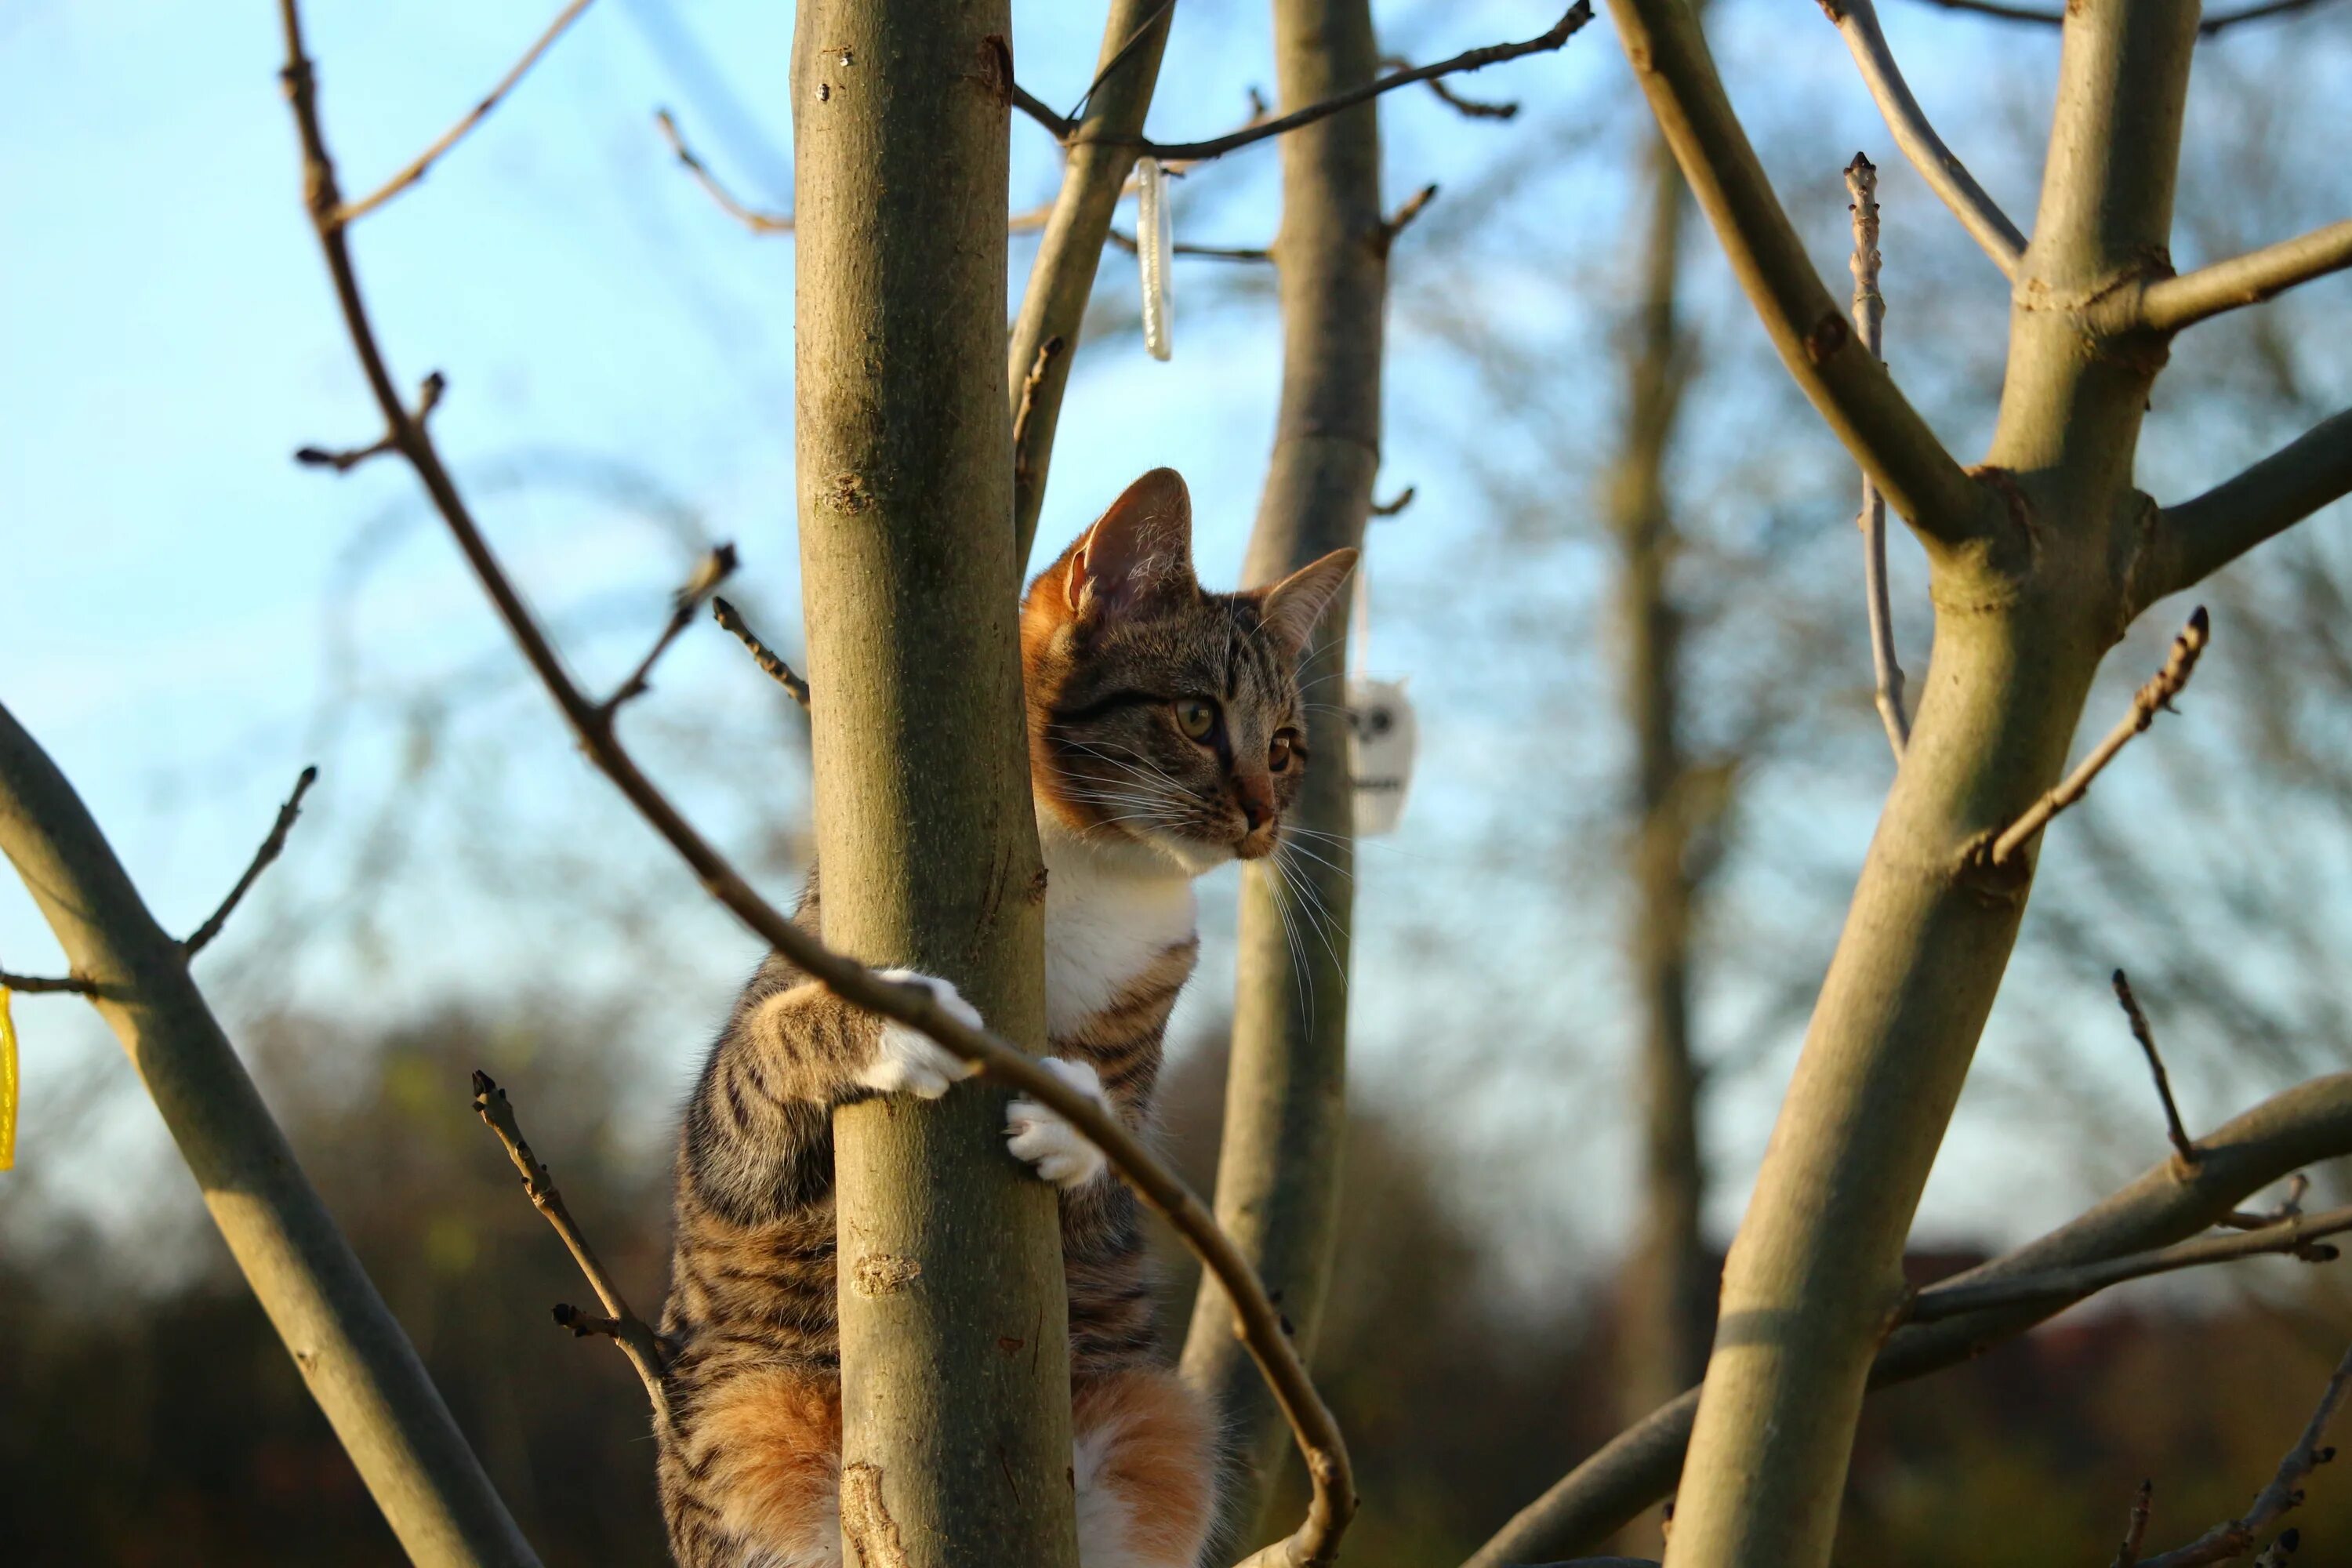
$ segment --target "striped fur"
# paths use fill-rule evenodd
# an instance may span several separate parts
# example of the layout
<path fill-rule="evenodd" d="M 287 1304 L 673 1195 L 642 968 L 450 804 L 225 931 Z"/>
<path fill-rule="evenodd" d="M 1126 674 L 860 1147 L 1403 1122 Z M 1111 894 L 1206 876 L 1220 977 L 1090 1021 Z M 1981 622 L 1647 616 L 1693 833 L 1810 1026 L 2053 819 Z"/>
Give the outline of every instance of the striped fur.
<path fill-rule="evenodd" d="M 1348 568 L 1329 559 L 1270 589 L 1228 596 L 1202 592 L 1190 571 L 1190 514 L 1181 479 L 1159 469 L 1136 484 L 1028 590 L 1022 626 L 1033 775 L 1048 877 L 1045 910 L 1048 1036 L 1053 1055 L 1090 1065 L 1124 1124 L 1149 1131 L 1170 1011 L 1197 957 L 1190 878 L 1226 859 L 1271 853 L 1304 764 L 1294 668 L 1303 642 Z M 677 1163 L 676 1249 L 662 1331 L 676 1345 L 669 1429 L 661 1434 L 659 1485 L 674 1552 L 682 1568 L 832 1568 L 840 1563 L 841 1442 L 831 1109 L 866 1097 L 884 1030 L 772 953 L 740 994 L 688 1105 Z M 1214 1517 L 1212 1418 L 1167 1369 L 1155 1334 L 1136 1198 L 1123 1184 L 1100 1177 L 1064 1188 L 1060 1206 L 1072 1348 L 1075 1480 L 1082 1568 L 1194 1568 Z M 1181 701 L 1213 703 L 1214 730 L 1195 735 L 1176 717 Z M 821 895 L 814 874 L 795 921 L 820 930 Z"/>

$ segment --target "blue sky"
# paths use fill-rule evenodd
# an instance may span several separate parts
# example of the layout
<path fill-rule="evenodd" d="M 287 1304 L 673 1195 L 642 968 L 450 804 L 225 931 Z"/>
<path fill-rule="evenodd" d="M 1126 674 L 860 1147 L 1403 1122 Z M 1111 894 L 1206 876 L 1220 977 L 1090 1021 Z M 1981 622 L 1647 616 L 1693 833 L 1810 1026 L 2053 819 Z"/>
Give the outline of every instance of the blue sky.
<path fill-rule="evenodd" d="M 230 1018 L 289 1003 L 376 1020 L 446 995 L 604 994 L 623 976 L 639 1021 L 625 1043 L 667 1098 L 752 952 L 581 767 L 395 464 L 331 479 L 288 460 L 296 447 L 363 443 L 375 430 L 302 210 L 273 9 L 21 1 L 0 17 L 0 503 L 11 552 L 0 583 L 0 695 L 69 773 L 167 924 L 191 926 L 232 879 L 302 763 L 326 768 L 294 848 L 207 964 Z M 1557 865 L 1496 872 L 1495 832 L 1611 784 L 1600 557 L 1589 542 L 1532 553 L 1497 520 L 1496 486 L 1568 483 L 1559 509 L 1583 513 L 1616 397 L 1609 342 L 1624 268 L 1622 151 L 1643 125 L 1604 16 L 1564 51 L 1484 72 L 1465 89 L 1528 104 L 1509 124 L 1461 121 L 1421 92 L 1383 100 L 1387 185 L 1397 197 L 1433 179 L 1446 194 L 1398 250 L 1383 495 L 1414 484 L 1416 507 L 1373 536 L 1373 673 L 1411 675 L 1423 703 L 1425 768 L 1405 831 L 1365 850 L 1357 1019 L 1365 1095 L 1429 1107 L 1433 1141 L 1523 1173 L 1481 1200 L 1604 1245 L 1612 1226 L 1564 1190 L 1621 1191 L 1623 1015 L 1592 842 Z M 597 685 L 628 667 L 698 540 L 734 539 L 745 554 L 742 595 L 782 645 L 794 645 L 790 244 L 735 227 L 671 163 L 650 121 L 660 105 L 747 200 L 789 205 L 788 7 L 707 0 L 599 0 L 497 113 L 423 183 L 356 230 L 362 276 L 400 375 L 449 374 L 436 431 L 520 581 Z M 1892 361 L 1972 458 L 2004 292 L 1894 155 L 1832 34 L 1798 0 L 1727 0 L 1713 23 L 1726 68 L 1835 288 L 1846 221 L 1833 171 L 1861 144 L 1885 166 Z M 1206 579 L 1235 574 L 1272 426 L 1279 348 L 1262 278 L 1194 263 L 1178 271 L 1174 363 L 1155 365 L 1125 330 L 1087 344 L 1064 416 L 1040 548 L 1055 548 L 1141 468 L 1173 462 L 1192 483 Z M 307 9 L 331 143 L 350 193 L 401 165 L 502 72 L 545 19 L 541 7 L 335 3 Z M 728 841 L 752 855 L 805 805 L 790 721 L 716 634 L 688 637 L 633 725 L 648 757 Z M 1813 510 L 1842 539 L 1851 478 L 1794 405 L 1703 240 L 1694 247 L 1692 314 L 1727 342 L 1681 480 L 1731 511 Z M 1990 187 L 2025 220 L 2054 43 L 1888 0 L 1888 24 L 1919 89 Z M 163 1147 L 108 1038 L 73 1003 L 26 1001 L 26 1157 L 67 1201 L 99 1204 L 99 1154 Z M 1961 1122 L 1925 1224 L 2007 1231 L 2062 1215 L 2095 1174 L 2031 1160 L 2047 1132 L 1999 1110 Z M 1214 133 L 1272 77 L 1260 13 L 1232 0 L 1187 0 L 1151 125 L 1164 138 Z M 1855 863 L 1886 773 L 1864 708 L 1852 742 L 1783 773 L 1756 808 L 1759 833 L 1805 846 L 1832 889 Z M 1521 324 L 1548 376 L 1593 414 L 1528 444 L 1444 329 L 1462 316 Z M 1276 220 L 1273 151 L 1258 147 L 1191 177 L 1177 193 L 1179 237 L 1262 244 Z M 1548 5 L 1381 5 L 1384 42 L 1422 59 L 1545 27 Z M 1018 74 L 1051 103 L 1076 99 L 1099 43 L 1094 6 L 1017 5 Z M 1736 921 L 1817 965 L 1837 900 L 1763 870 L 1734 877 Z M 2320 16 L 2215 68 L 2260 79 L 2294 50 L 2295 102 L 2341 104 L 2347 74 L 2342 19 Z M 1727 1224 L 1787 1068 L 1785 1037 L 1727 1086 L 1717 1113 Z M 2252 416 L 2152 444 L 2150 484 L 2210 479 L 2277 437 Z M 1591 617 L 1590 636 L 1518 654 L 1502 632 L 1504 598 L 1533 591 L 1538 618 Z M 112 1107 L 89 1140 L 45 1134 L 44 1107 L 107 1071 Z M 0 895 L 0 961 L 22 970 L 57 962 L 29 902 Z M 1011 205 L 1048 196 L 1057 165 L 1045 136 L 1016 122 Z M 2342 168 L 2291 188 L 2315 223 L 2352 205 Z M 556 873 L 610 860 L 614 915 Z M 1131 311 L 1132 262 L 1109 257 L 1097 306 Z M 2093 1016 L 2081 994 L 2003 1004 L 2028 1018 Z M 2346 359 L 2307 344 L 2315 385 L 2352 393 Z M 1709 996 L 1708 1029 L 1736 1036 L 1753 997 Z M 1927 613 L 1916 591 L 1899 610 L 1916 676 Z M 1930 323 L 1964 345 L 1931 353 L 1906 346 Z M 1213 947 L 1197 1006 L 1213 1013 L 1220 977 Z M 1475 1027 L 1454 1018 L 1465 987 L 1483 998 Z M 1556 730 L 1594 731 L 1566 764 Z M 1771 484 L 1735 460 L 1766 447 Z M 1559 807 L 1571 840 L 1591 799 Z M 1015 242 L 1008 301 L 1029 260 Z"/>

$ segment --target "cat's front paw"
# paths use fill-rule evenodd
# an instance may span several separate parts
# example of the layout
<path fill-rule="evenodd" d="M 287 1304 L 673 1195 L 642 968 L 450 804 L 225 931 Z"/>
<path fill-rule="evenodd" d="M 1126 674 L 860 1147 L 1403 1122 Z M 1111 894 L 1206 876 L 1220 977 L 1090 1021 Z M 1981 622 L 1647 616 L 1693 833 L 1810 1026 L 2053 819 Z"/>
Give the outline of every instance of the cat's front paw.
<path fill-rule="evenodd" d="M 872 1061 L 856 1076 L 858 1084 L 885 1094 L 907 1093 L 926 1100 L 940 1099 L 955 1081 L 975 1075 L 980 1068 L 941 1047 L 922 1033 L 895 1020 L 885 1019 Z M 905 970 L 877 971 L 879 979 L 924 987 L 948 1014 L 972 1027 L 982 1027 L 982 1018 L 948 981 Z"/>
<path fill-rule="evenodd" d="M 1014 1099 L 1007 1107 L 1006 1131 L 1010 1152 L 1034 1169 L 1039 1177 L 1066 1191 L 1082 1187 L 1100 1175 L 1108 1164 L 1104 1153 L 1055 1110 L 1026 1096 Z M 1072 1089 L 1090 1098 L 1108 1113 L 1109 1106 L 1095 1068 L 1083 1061 L 1048 1058 L 1038 1063 Z"/>

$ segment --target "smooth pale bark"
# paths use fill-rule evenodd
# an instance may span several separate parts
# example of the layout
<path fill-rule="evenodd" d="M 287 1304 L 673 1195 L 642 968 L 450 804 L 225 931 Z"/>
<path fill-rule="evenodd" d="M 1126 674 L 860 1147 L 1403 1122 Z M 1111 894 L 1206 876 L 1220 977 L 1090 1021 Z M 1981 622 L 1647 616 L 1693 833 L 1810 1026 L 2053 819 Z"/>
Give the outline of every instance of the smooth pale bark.
<path fill-rule="evenodd" d="M 1137 159 L 1133 140 L 1141 135 L 1174 8 L 1169 0 L 1111 0 L 1095 87 L 1069 150 L 1062 184 L 1045 230 L 1013 332 L 1008 365 L 1010 405 L 1018 418 L 1026 405 L 1015 453 L 1014 514 L 1016 560 L 1025 563 L 1036 532 L 1063 395 L 1067 385 L 1081 326 L 1118 197 Z M 1062 346 L 1041 360 L 1041 351 L 1056 338 Z"/>
<path fill-rule="evenodd" d="M 1044 886 L 1028 781 L 1016 639 L 1009 426 L 1003 376 L 1010 27 L 1005 0 L 942 7 L 919 0 L 824 0 L 800 10 L 793 57 L 799 520 L 812 712 L 814 810 L 825 941 L 853 957 L 949 979 L 1000 1034 L 1034 1049 L 1043 1042 L 1041 923 Z M 870 1568 L 1071 1568 L 1075 1563 L 1066 1308 L 1054 1194 L 1004 1152 L 1002 1089 L 966 1083 L 934 1103 L 896 1097 L 845 1107 L 835 1116 L 844 1429 L 844 1537 L 852 1560 Z"/>
<path fill-rule="evenodd" d="M 422 1568 L 536 1568 L 537 1559 L 505 1509 L 404 1333 L 341 1234 L 189 974 L 181 943 L 159 927 L 70 784 L 5 708 L 0 708 L 0 844 L 63 947 L 74 974 L 95 983 L 91 1002 L 129 1053 L 241 1271 L 409 1559 Z"/>
<path fill-rule="evenodd" d="M 1856 1416 L 1872 1362 L 1903 1296 L 1901 1256 L 1916 1205 L 2012 947 L 2032 869 L 1988 870 L 1974 850 L 2058 779 L 2094 671 L 2129 619 L 2129 582 L 2148 512 L 2129 482 L 2139 419 L 2161 354 L 2100 331 L 2087 314 L 2102 289 L 2156 265 L 2163 256 L 2197 6 L 2192 0 L 2080 0 L 2066 22 L 2057 109 L 2039 219 L 2018 276 L 2009 372 L 1986 484 L 2002 500 L 2006 521 L 1982 539 L 1928 540 L 1937 627 L 1915 730 L 1872 846 L 1726 1275 L 1718 1328 L 1685 1464 L 1667 1562 L 1675 1568 L 1792 1568 L 1828 1563 Z M 1663 118 L 1710 67 L 1688 28 L 1685 8 L 1664 0 L 1617 0 L 1631 53 Z"/>
<path fill-rule="evenodd" d="M 1696 784 L 1681 743 L 1681 618 L 1668 584 L 1678 540 L 1664 481 L 1683 388 L 1675 300 L 1686 191 L 1668 148 L 1652 138 L 1640 302 L 1632 328 L 1624 433 L 1605 502 L 1618 543 L 1622 706 L 1635 752 L 1627 865 L 1633 905 L 1626 948 L 1641 1027 L 1638 1064 L 1642 1126 L 1641 1218 L 1619 1297 L 1621 1408 L 1631 1423 L 1699 1380 L 1706 1360 L 1717 1278 L 1700 1230 L 1703 1173 L 1697 1123 L 1698 1079 L 1690 1035 L 1690 949 L 1698 889 L 1691 855 Z"/>
<path fill-rule="evenodd" d="M 1331 1267 L 1345 1114 L 1345 1058 L 1353 857 L 1344 703 L 1345 596 L 1322 626 L 1299 678 L 1312 707 L 1306 715 L 1311 765 L 1288 817 L 1301 851 L 1291 854 L 1286 874 L 1299 891 L 1286 894 L 1265 866 L 1249 866 L 1243 879 L 1234 1028 L 1215 1198 L 1217 1219 L 1258 1270 L 1310 1361 Z M 1266 584 L 1336 548 L 1361 545 L 1379 457 L 1381 342 L 1388 238 L 1380 201 L 1377 110 L 1369 101 L 1282 137 L 1283 216 L 1274 250 L 1284 331 L 1285 370 L 1275 448 L 1243 574 L 1247 584 Z M 1257 1518 L 1286 1438 L 1278 1414 L 1232 1329 L 1232 1310 L 1221 1288 L 1204 1279 L 1182 1355 L 1182 1375 L 1219 1403 L 1234 1459 L 1227 1515 L 1246 1530 Z M 1293 110 L 1373 79 L 1379 58 L 1367 0 L 1275 0 L 1279 105 Z M 1286 939 L 1279 900 L 1288 898 L 1296 942 Z"/>

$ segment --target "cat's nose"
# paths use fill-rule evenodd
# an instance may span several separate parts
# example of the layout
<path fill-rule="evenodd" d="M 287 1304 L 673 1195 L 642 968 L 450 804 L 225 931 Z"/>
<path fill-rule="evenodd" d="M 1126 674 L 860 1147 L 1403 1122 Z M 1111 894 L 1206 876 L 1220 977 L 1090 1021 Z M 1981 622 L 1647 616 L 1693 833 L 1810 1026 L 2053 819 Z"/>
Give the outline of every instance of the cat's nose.
<path fill-rule="evenodd" d="M 1270 780 L 1243 777 L 1234 780 L 1234 792 L 1236 805 L 1244 816 L 1248 833 L 1255 834 L 1275 816 Z"/>

